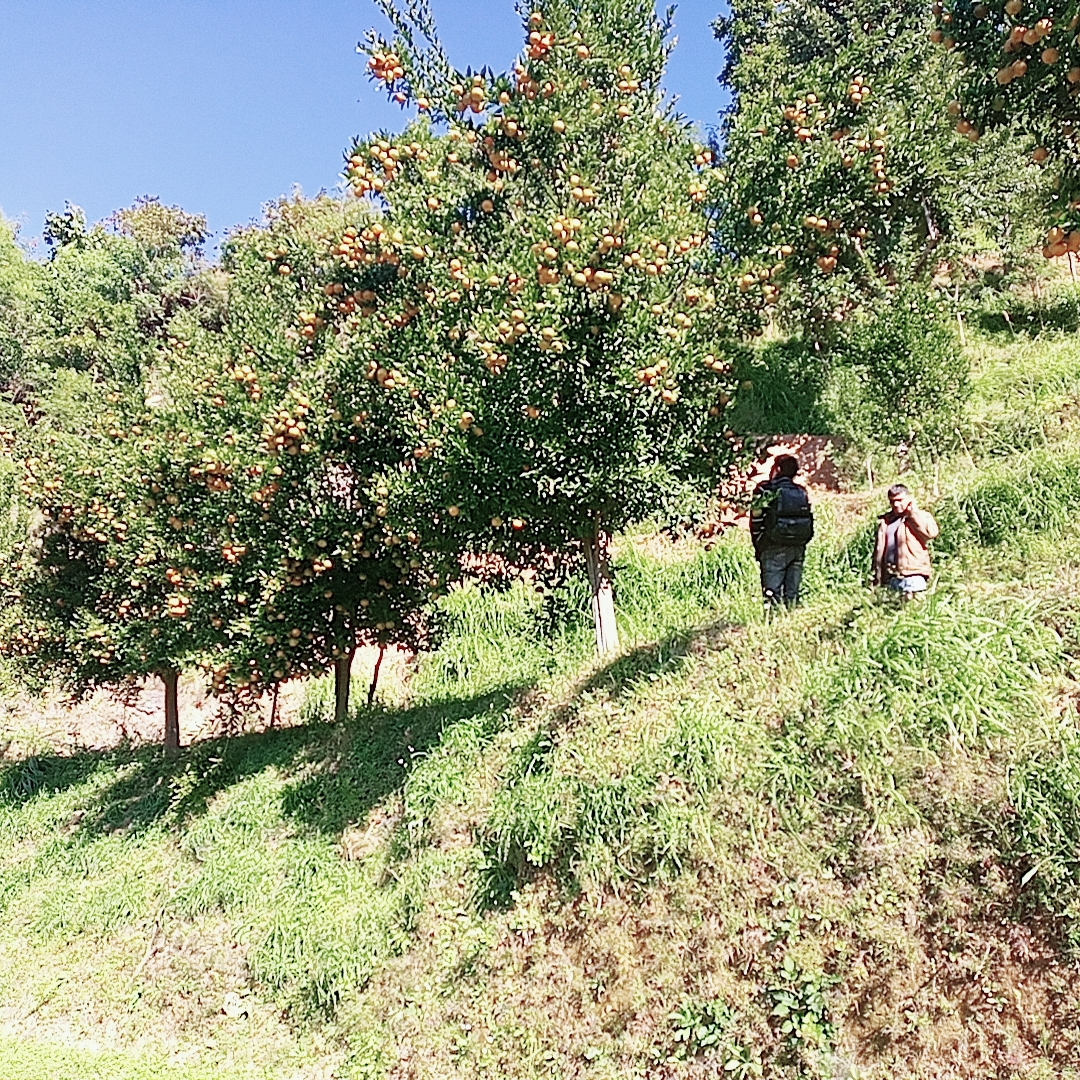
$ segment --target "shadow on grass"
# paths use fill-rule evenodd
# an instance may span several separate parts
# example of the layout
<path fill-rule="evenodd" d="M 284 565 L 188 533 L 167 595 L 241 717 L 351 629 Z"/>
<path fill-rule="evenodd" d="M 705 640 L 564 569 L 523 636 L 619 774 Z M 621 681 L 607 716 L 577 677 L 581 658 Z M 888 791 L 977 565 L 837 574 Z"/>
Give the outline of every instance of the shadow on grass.
<path fill-rule="evenodd" d="M 75 788 L 100 773 L 111 776 L 73 816 L 74 834 L 83 839 L 121 831 L 135 834 L 161 823 L 177 829 L 204 813 L 217 794 L 269 768 L 304 777 L 284 794 L 283 812 L 296 820 L 328 832 L 339 831 L 403 784 L 413 758 L 436 745 L 446 727 L 466 719 L 502 715 L 525 688 L 507 685 L 482 696 L 440 700 L 409 709 L 364 711 L 342 726 L 321 722 L 201 741 L 184 748 L 179 757 L 167 760 L 155 746 L 62 754 L 39 754 L 0 767 L 0 805 L 17 805 Z"/>
<path fill-rule="evenodd" d="M 187 746 L 176 759 L 165 759 L 156 745 L 69 754 L 39 754 L 0 766 L 0 805 L 16 806 L 78 787 L 98 776 L 101 780 L 71 817 L 70 833 L 73 844 L 117 832 L 136 834 L 157 826 L 180 830 L 202 815 L 216 795 L 270 768 L 293 777 L 282 793 L 281 813 L 298 824 L 333 836 L 365 817 L 373 807 L 402 788 L 416 762 L 439 745 L 447 731 L 462 722 L 478 726 L 481 738 L 493 737 L 507 722 L 516 703 L 527 708 L 533 684 L 507 683 L 479 696 L 448 697 L 407 708 L 362 710 L 341 726 L 319 721 L 297 726 L 205 740 Z M 695 636 L 689 633 L 639 647 L 590 673 L 558 707 L 554 723 L 572 714 L 580 698 L 601 691 L 623 698 L 640 679 L 674 669 L 682 662 Z"/>
<path fill-rule="evenodd" d="M 1070 332 L 1076 332 L 1080 327 L 1080 300 L 1075 297 L 1063 297 L 1044 304 L 1016 300 L 1006 309 L 1000 312 L 983 311 L 978 314 L 977 321 L 979 328 L 988 333 L 1009 335 L 1020 334 L 1033 337 L 1047 330 Z"/>
<path fill-rule="evenodd" d="M 551 769 L 553 756 L 566 734 L 577 723 L 581 709 L 591 697 L 607 697 L 610 702 L 623 703 L 646 681 L 653 681 L 683 668 L 693 655 L 725 649 L 725 638 L 735 625 L 721 620 L 636 647 L 581 679 L 563 699 L 555 703 L 546 721 L 519 747 L 509 763 L 503 781 L 503 790 L 525 790 L 529 783 Z M 518 892 L 530 881 L 542 875 L 551 875 L 568 897 L 577 888 L 573 867 L 579 841 L 576 829 L 566 829 L 538 865 L 515 825 L 505 821 L 493 827 L 490 819 L 478 838 L 482 857 L 472 899 L 479 911 L 512 908 Z"/>
<path fill-rule="evenodd" d="M 505 726 L 512 706 L 527 691 L 527 686 L 509 685 L 475 697 L 445 699 L 402 710 L 382 710 L 365 714 L 352 724 L 333 730 L 333 737 L 320 745 L 318 755 L 308 755 L 306 762 L 293 763 L 308 766 L 303 775 L 284 791 L 282 813 L 295 821 L 327 834 L 338 835 L 349 825 L 362 820 L 373 807 L 403 787 L 414 764 L 438 746 L 447 730 L 463 722 L 480 728 L 481 737 L 491 737 Z"/>

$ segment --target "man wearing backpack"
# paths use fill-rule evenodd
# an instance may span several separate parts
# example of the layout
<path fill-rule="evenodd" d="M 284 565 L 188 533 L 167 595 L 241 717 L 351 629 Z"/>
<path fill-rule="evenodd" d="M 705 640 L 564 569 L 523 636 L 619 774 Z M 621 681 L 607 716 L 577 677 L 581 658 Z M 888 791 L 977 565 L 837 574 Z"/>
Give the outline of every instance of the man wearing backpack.
<path fill-rule="evenodd" d="M 799 467 L 797 458 L 789 454 L 776 457 L 768 480 L 755 489 L 751 510 L 750 531 L 760 569 L 762 592 L 767 606 L 793 606 L 798 603 L 806 546 L 813 536 L 813 515 L 806 489 L 794 481 Z"/>

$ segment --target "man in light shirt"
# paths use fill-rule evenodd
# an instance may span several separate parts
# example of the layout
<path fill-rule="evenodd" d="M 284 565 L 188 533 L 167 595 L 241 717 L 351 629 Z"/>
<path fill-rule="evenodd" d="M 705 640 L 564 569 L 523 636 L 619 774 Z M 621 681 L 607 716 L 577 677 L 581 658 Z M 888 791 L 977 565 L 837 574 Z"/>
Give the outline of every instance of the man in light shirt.
<path fill-rule="evenodd" d="M 906 599 L 912 599 L 926 591 L 932 571 L 929 544 L 939 533 L 939 527 L 929 512 L 919 509 L 909 489 L 904 484 L 895 484 L 887 490 L 891 509 L 880 518 L 874 555 L 874 584 L 887 587 L 899 593 Z"/>

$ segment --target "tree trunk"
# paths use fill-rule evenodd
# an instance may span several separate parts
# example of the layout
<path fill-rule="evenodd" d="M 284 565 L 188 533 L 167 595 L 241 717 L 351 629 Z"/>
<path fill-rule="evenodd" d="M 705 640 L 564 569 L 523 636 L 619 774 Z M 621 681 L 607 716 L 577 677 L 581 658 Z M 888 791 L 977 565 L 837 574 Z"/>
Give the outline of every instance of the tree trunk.
<path fill-rule="evenodd" d="M 277 719 L 280 687 L 280 683 L 275 683 L 272 694 L 272 703 L 268 727 L 272 730 L 275 728 Z"/>
<path fill-rule="evenodd" d="M 180 747 L 180 735 L 178 705 L 178 683 L 179 673 L 177 669 L 171 668 L 164 668 L 158 673 L 164 685 L 165 697 L 164 750 L 165 755 L 171 757 L 178 754 Z"/>
<path fill-rule="evenodd" d="M 335 705 L 334 720 L 336 724 L 348 720 L 352 662 L 355 651 L 355 643 L 339 655 L 334 661 L 335 687 Z"/>
<path fill-rule="evenodd" d="M 368 709 L 372 707 L 377 688 L 380 672 L 386 649 L 386 645 L 380 645 L 379 653 L 374 666 L 373 674 L 368 693 L 367 700 Z"/>
<path fill-rule="evenodd" d="M 586 560 L 590 585 L 592 610 L 596 634 L 597 652 L 599 656 L 605 656 L 619 651 L 619 641 L 615 615 L 612 574 L 608 557 L 608 537 L 601 532 L 598 521 L 596 532 L 584 540 Z"/>

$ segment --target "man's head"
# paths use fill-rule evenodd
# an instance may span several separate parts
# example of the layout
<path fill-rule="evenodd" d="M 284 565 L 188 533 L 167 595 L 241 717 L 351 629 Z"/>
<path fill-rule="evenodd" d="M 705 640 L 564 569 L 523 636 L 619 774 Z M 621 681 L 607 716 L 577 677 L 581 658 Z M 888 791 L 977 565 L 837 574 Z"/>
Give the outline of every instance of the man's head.
<path fill-rule="evenodd" d="M 904 484 L 895 484 L 888 489 L 887 495 L 893 512 L 899 515 L 905 515 L 914 505 L 914 499 L 909 489 Z"/>
<path fill-rule="evenodd" d="M 791 455 L 779 455 L 774 461 L 770 475 L 772 480 L 782 477 L 792 479 L 797 475 L 799 467 L 797 458 Z"/>

